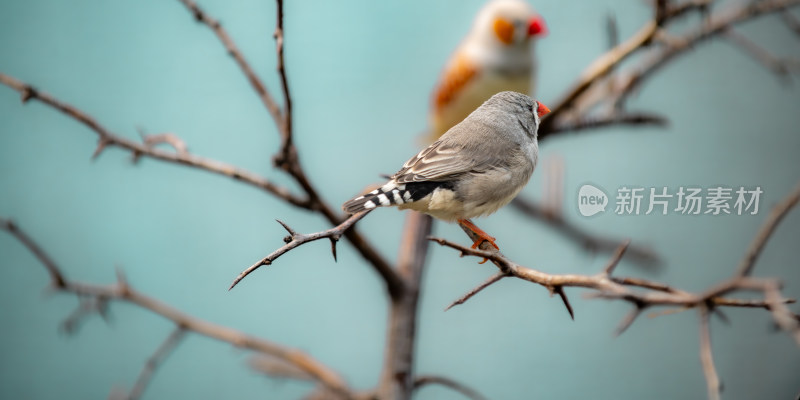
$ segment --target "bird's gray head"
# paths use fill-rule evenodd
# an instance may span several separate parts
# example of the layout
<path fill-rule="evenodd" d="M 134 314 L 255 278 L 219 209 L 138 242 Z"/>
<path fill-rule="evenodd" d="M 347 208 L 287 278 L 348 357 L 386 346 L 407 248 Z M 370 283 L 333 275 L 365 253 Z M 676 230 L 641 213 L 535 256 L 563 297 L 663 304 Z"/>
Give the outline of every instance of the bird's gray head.
<path fill-rule="evenodd" d="M 537 138 L 539 125 L 542 117 L 551 111 L 549 108 L 543 104 L 526 95 L 517 92 L 509 91 L 504 91 L 496 94 L 486 101 L 482 107 L 498 110 L 507 113 L 520 124 L 531 138 Z"/>

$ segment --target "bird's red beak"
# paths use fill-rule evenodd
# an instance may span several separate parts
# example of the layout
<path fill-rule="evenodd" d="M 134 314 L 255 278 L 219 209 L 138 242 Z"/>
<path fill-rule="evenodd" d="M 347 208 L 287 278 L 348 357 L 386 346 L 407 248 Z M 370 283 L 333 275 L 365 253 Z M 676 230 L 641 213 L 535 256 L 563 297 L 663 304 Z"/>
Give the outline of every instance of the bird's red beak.
<path fill-rule="evenodd" d="M 540 119 L 541 118 L 547 114 L 551 112 L 551 111 L 547 106 L 542 103 L 538 103 L 537 112 L 537 113 Z"/>
<path fill-rule="evenodd" d="M 529 20 L 528 35 L 533 37 L 546 35 L 548 31 L 545 23 L 542 17 L 538 15 L 536 15 Z"/>

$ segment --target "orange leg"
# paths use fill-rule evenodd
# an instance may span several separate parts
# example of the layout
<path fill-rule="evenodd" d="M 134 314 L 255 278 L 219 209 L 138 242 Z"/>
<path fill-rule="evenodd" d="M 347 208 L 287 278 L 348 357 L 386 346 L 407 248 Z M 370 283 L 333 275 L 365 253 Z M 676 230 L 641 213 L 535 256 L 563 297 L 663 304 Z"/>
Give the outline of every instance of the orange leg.
<path fill-rule="evenodd" d="M 478 240 L 474 241 L 473 245 L 470 247 L 474 249 L 477 248 L 484 242 L 488 242 L 494 247 L 499 250 L 499 248 L 495 242 L 496 239 L 485 232 L 479 228 L 468 219 L 459 219 L 458 222 L 469 229 L 477 235 L 479 236 Z M 484 264 L 488 259 L 484 259 L 484 260 L 479 263 Z"/>

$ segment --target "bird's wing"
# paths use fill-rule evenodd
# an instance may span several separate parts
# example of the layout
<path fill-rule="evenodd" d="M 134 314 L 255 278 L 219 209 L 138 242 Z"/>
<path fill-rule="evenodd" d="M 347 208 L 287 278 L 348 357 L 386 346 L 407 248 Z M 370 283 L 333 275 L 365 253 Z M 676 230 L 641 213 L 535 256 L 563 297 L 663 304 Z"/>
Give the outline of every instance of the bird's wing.
<path fill-rule="evenodd" d="M 458 93 L 467 85 L 478 72 L 473 63 L 465 56 L 457 53 L 452 60 L 445 68 L 441 77 L 434 91 L 433 106 L 438 111 L 450 104 Z"/>
<path fill-rule="evenodd" d="M 433 181 L 446 181 L 467 173 L 480 173 L 489 169 L 501 167 L 504 161 L 503 159 L 489 156 L 490 153 L 467 147 L 455 142 L 449 141 L 441 141 L 436 142 L 406 162 L 403 167 L 391 177 L 398 183 Z"/>

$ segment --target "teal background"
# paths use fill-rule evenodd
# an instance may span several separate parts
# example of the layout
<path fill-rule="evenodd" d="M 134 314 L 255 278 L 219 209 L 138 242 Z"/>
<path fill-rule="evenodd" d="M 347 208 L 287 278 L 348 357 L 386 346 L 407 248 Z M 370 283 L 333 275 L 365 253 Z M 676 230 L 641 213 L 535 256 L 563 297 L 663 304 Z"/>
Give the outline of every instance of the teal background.
<path fill-rule="evenodd" d="M 111 284 L 118 266 L 136 288 L 193 315 L 304 350 L 338 371 L 356 388 L 368 389 L 377 382 L 382 363 L 387 311 L 382 283 L 345 241 L 339 248 L 339 263 L 332 262 L 327 242 L 308 244 L 253 274 L 232 292 L 225 290 L 236 273 L 281 245 L 285 232 L 274 220 L 279 217 L 300 232 L 315 232 L 330 226 L 321 217 L 291 207 L 255 189 L 212 174 L 146 159 L 132 165 L 129 154 L 112 148 L 92 162 L 96 134 L 41 103 L 20 104 L 18 93 L 0 86 L 0 215 L 13 218 L 59 262 L 69 278 Z M 618 273 L 656 279 L 686 290 L 700 290 L 729 276 L 771 207 L 800 181 L 800 92 L 724 41 L 714 39 L 664 68 L 631 102 L 631 109 L 656 111 L 671 118 L 669 128 L 616 128 L 551 138 L 541 144 L 542 158 L 564 157 L 565 216 L 589 230 L 652 246 L 664 260 L 655 272 L 623 260 Z M 7 0 L 0 3 L 0 69 L 90 113 L 115 133 L 137 140 L 137 125 L 150 133 L 174 132 L 184 139 L 193 153 L 235 164 L 295 188 L 269 161 L 279 145 L 276 128 L 246 80 L 208 28 L 197 24 L 178 1 Z M 630 307 L 623 303 L 583 299 L 583 290 L 569 289 L 576 313 L 575 322 L 544 289 L 515 279 L 499 282 L 464 305 L 442 313 L 444 306 L 495 272 L 445 248 L 433 247 L 423 285 L 416 366 L 419 373 L 445 375 L 468 383 L 492 399 L 544 398 L 583 399 L 704 398 L 705 384 L 698 356 L 697 318 L 695 311 L 637 321 L 622 337 L 613 338 L 613 330 Z M 418 149 L 416 139 L 425 127 L 429 93 L 445 60 L 467 29 L 481 2 L 462 0 L 386 2 L 354 1 L 290 1 L 286 6 L 286 59 L 295 107 L 296 140 L 309 177 L 330 204 L 340 204 L 385 173 L 392 173 Z M 130 388 L 145 360 L 173 328 L 166 320 L 129 305 L 113 303 L 111 322 L 91 316 L 72 337 L 57 328 L 77 303 L 74 296 L 49 295 L 45 270 L 12 236 L 0 234 L 0 356 L 0 397 L 12 399 L 104 399 L 114 387 Z M 800 353 L 788 336 L 774 331 L 767 311 L 729 309 L 730 327 L 715 318 L 711 325 L 715 360 L 728 399 L 793 398 L 800 390 Z M 537 3 L 551 34 L 539 43 L 539 100 L 552 104 L 585 67 L 606 49 L 605 15 L 616 15 L 623 39 L 637 30 L 650 15 L 642 1 L 563 1 Z M 310 384 L 266 378 L 246 367 L 247 352 L 192 334 L 159 369 L 144 398 L 301 398 Z M 609 212 L 588 219 L 577 214 L 577 189 L 587 181 L 612 191 L 621 186 L 760 186 L 764 191 L 757 216 L 617 216 Z M 550 229 L 508 207 L 477 223 L 498 238 L 505 254 L 522 264 L 553 273 L 597 273 L 608 256 L 589 254 Z M 274 1 L 202 1 L 200 5 L 221 21 L 274 94 L 279 97 L 273 39 Z M 797 239 L 800 235 L 800 213 L 796 209 L 779 227 L 756 266 L 755 275 L 783 277 L 786 296 L 800 297 Z M 799 40 L 773 16 L 743 26 L 740 30 L 778 55 L 799 57 Z M 388 259 L 395 259 L 404 213 L 379 209 L 359 225 Z M 420 390 L 418 399 L 461 399 L 459 395 L 437 386 Z M 466 239 L 456 226 L 438 223 L 435 234 L 464 243 Z M 526 197 L 542 197 L 542 167 L 523 192 Z"/>

